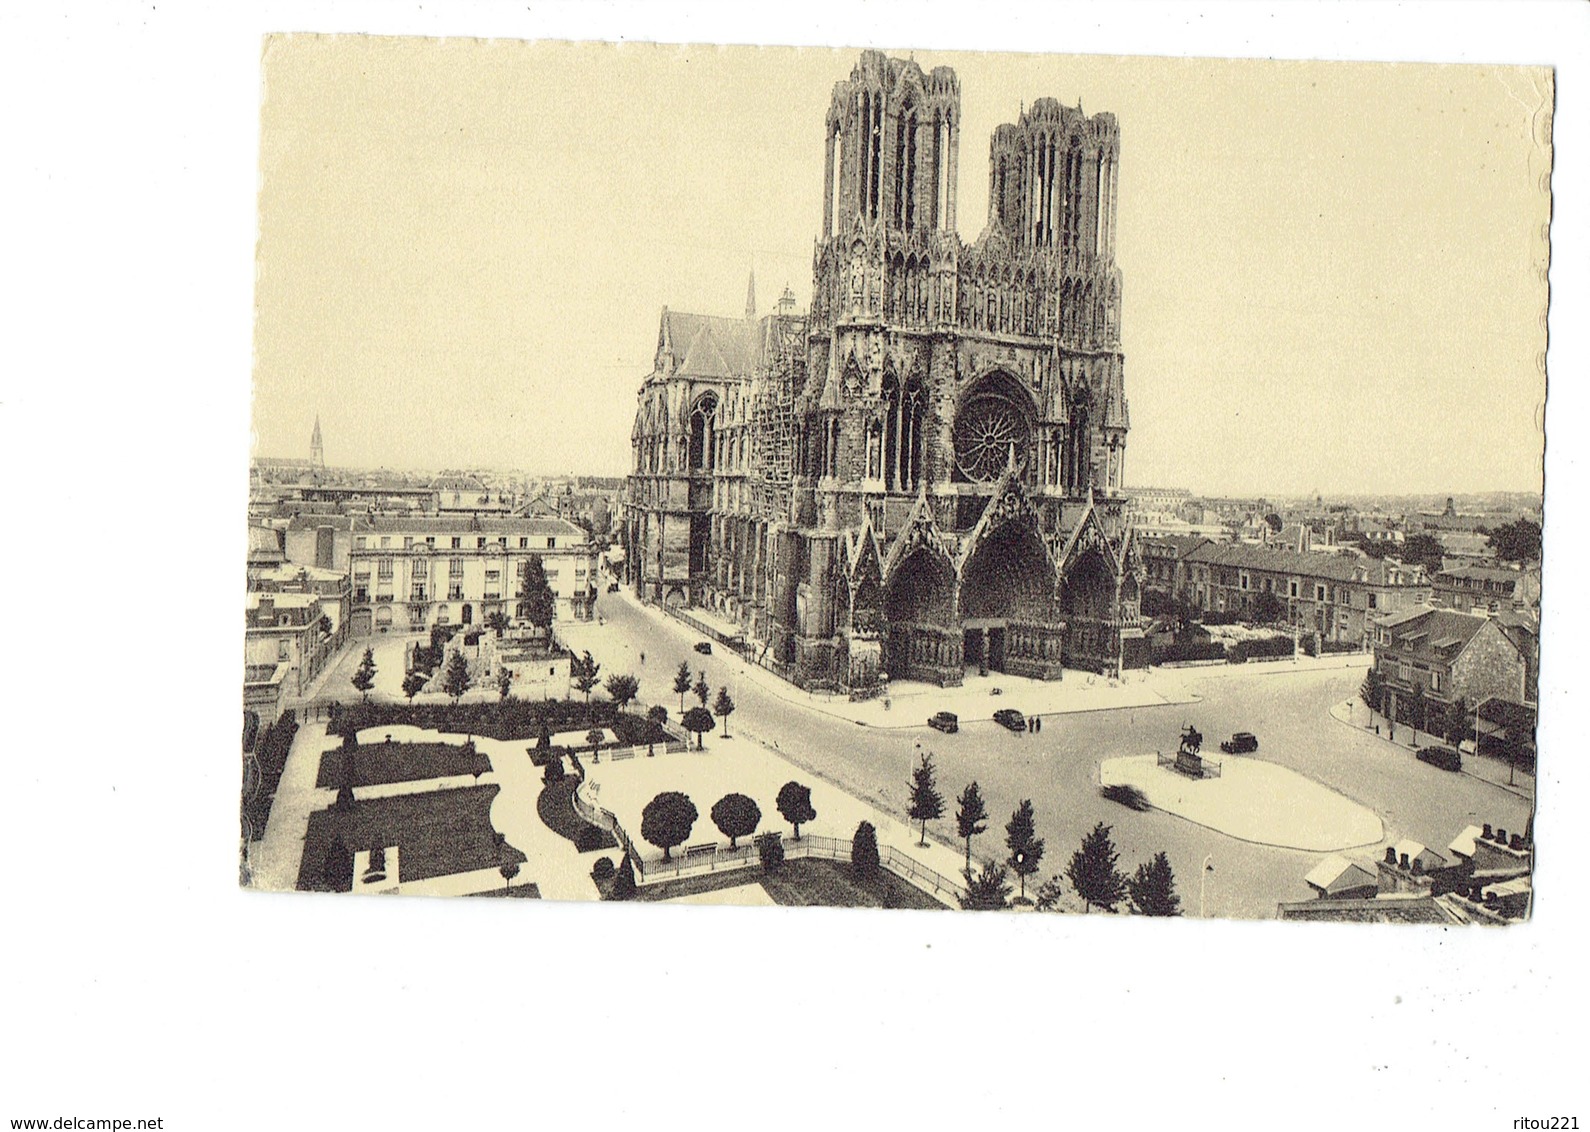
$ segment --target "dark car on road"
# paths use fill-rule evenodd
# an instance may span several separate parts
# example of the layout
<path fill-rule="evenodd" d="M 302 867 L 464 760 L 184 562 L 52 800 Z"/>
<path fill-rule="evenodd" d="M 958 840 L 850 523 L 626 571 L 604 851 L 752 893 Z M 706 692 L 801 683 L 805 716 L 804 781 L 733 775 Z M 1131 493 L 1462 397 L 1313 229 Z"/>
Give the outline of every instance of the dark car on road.
<path fill-rule="evenodd" d="M 948 711 L 939 711 L 928 719 L 928 726 L 947 734 L 958 732 L 958 718 L 956 714 Z"/>
<path fill-rule="evenodd" d="M 611 582 L 607 587 L 607 593 L 616 593 L 620 591 L 619 583 L 615 582 Z"/>
<path fill-rule="evenodd" d="M 1228 740 L 1222 742 L 1220 746 L 1223 752 L 1229 754 L 1243 754 L 1257 751 L 1259 744 L 1255 735 L 1248 732 L 1237 732 Z"/>
<path fill-rule="evenodd" d="M 700 641 L 694 647 L 695 651 L 704 655 L 711 655 L 713 651 L 711 643 L 706 641 Z"/>
<path fill-rule="evenodd" d="M 1026 717 L 1019 711 L 1012 709 L 1000 709 L 993 713 L 993 720 L 1011 731 L 1023 732 L 1027 731 L 1027 724 Z"/>
<path fill-rule="evenodd" d="M 1433 745 L 1419 749 L 1416 755 L 1418 759 L 1444 770 L 1456 772 L 1461 770 L 1461 757 L 1459 752 L 1449 747 Z"/>

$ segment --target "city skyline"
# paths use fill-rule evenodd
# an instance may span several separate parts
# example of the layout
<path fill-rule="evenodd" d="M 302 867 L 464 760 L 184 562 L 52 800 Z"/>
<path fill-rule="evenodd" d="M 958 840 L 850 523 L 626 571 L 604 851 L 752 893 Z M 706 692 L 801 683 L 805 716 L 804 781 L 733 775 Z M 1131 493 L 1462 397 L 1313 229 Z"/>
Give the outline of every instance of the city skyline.
<path fill-rule="evenodd" d="M 625 474 L 635 391 L 649 366 L 658 308 L 737 314 L 753 269 L 761 312 L 788 286 L 804 308 L 810 293 L 810 245 L 820 226 L 821 136 L 813 127 L 844 52 L 493 44 L 478 54 L 383 39 L 313 46 L 273 39 L 264 106 L 255 422 L 260 455 L 298 454 L 319 412 L 332 465 L 506 466 L 534 473 Z M 1540 491 L 1543 287 L 1538 223 L 1547 209 L 1536 182 L 1550 155 L 1533 149 L 1526 106 L 1550 100 L 1545 72 L 1516 69 L 924 54 L 923 63 L 954 65 L 965 86 L 959 232 L 975 239 L 986 215 L 986 135 L 1041 94 L 1115 113 L 1122 124 L 1120 259 L 1126 282 L 1122 333 L 1133 417 L 1126 483 L 1183 485 L 1220 495 Z M 1395 114 L 1342 113 L 1353 105 L 1395 107 Z M 646 115 L 616 115 L 612 107 L 645 104 Z"/>

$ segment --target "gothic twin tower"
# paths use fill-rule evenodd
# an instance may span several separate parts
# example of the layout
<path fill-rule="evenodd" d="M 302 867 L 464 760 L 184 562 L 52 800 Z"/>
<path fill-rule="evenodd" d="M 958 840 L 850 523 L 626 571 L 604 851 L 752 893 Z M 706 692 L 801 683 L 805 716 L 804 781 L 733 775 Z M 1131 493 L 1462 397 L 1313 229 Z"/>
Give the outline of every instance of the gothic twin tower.
<path fill-rule="evenodd" d="M 826 121 L 823 229 L 815 247 L 812 310 L 799 315 L 788 291 L 770 316 L 733 319 L 663 311 L 654 368 L 639 392 L 625 529 L 629 578 L 646 600 L 706 608 L 737 624 L 754 657 L 799 683 L 870 694 L 886 676 L 958 684 L 968 671 L 996 670 L 1055 680 L 1065 667 L 1102 671 L 1144 663 L 1137 555 L 1123 516 L 1122 477 L 1128 420 L 1119 337 L 1121 281 L 1114 257 L 1119 134 L 1114 118 L 1040 99 L 990 140 L 988 223 L 975 243 L 963 244 L 955 228 L 961 92 L 954 72 L 868 52 L 835 89 Z"/>

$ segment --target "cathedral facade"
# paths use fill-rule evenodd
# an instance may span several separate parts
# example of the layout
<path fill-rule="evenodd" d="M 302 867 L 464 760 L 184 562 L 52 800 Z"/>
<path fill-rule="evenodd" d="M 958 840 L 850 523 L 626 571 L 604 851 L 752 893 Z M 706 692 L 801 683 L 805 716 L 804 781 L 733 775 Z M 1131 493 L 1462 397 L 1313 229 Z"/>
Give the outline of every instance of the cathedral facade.
<path fill-rule="evenodd" d="M 961 94 L 955 73 L 869 51 L 834 90 L 825 125 L 824 227 L 814 249 L 812 309 L 801 314 L 787 290 L 771 314 L 757 317 L 753 288 L 740 319 L 662 312 L 653 371 L 640 387 L 624 530 L 629 580 L 646 601 L 704 609 L 739 626 L 752 657 L 800 684 L 868 694 L 886 677 L 959 684 L 968 668 L 1058 680 L 1064 668 L 1111 672 L 1147 661 L 1138 604 L 1141 569 L 1125 514 L 1122 483 L 1128 416 L 1120 342 L 1121 278 L 1114 259 L 1119 135 L 1115 119 L 1041 98 L 990 139 L 989 219 L 975 243 L 964 244 L 955 230 Z"/>

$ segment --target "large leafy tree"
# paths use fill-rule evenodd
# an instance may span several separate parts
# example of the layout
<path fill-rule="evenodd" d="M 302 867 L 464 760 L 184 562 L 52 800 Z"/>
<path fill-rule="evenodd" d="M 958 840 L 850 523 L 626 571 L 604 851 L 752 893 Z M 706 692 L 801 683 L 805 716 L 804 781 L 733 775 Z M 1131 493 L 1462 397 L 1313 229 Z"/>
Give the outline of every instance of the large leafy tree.
<path fill-rule="evenodd" d="M 1269 591 L 1263 591 L 1258 594 L 1253 603 L 1252 610 L 1253 619 L 1261 623 L 1272 624 L 1282 621 L 1286 615 L 1286 606 L 1277 595 Z"/>
<path fill-rule="evenodd" d="M 1044 855 L 1045 843 L 1043 839 L 1036 837 L 1033 806 L 1030 799 L 1024 799 L 1014 812 L 1006 827 L 1006 845 L 1010 852 L 1006 863 L 1020 880 L 1020 899 L 1025 902 L 1025 879 L 1036 873 Z"/>
<path fill-rule="evenodd" d="M 726 686 L 720 688 L 712 707 L 713 712 L 722 720 L 724 738 L 728 736 L 727 723 L 729 715 L 733 713 L 736 707 L 734 701 L 730 695 Z"/>
<path fill-rule="evenodd" d="M 1084 836 L 1080 849 L 1073 854 L 1066 870 L 1067 877 L 1087 908 L 1096 907 L 1111 911 L 1125 896 L 1125 878 L 1116 867 L 1118 856 L 1110 836 L 1111 827 L 1099 821 L 1090 833 Z"/>
<path fill-rule="evenodd" d="M 782 785 L 776 799 L 776 806 L 785 820 L 791 823 L 796 841 L 800 841 L 800 826 L 816 819 L 817 814 L 812 805 L 810 787 L 793 780 Z"/>
<path fill-rule="evenodd" d="M 450 657 L 444 677 L 444 691 L 453 698 L 456 704 L 464 693 L 470 688 L 472 683 L 469 672 L 467 661 L 461 652 L 454 652 Z"/>
<path fill-rule="evenodd" d="M 921 824 L 919 845 L 926 847 L 925 826 L 927 821 L 938 819 L 944 813 L 944 799 L 936 788 L 934 764 L 930 753 L 923 752 L 918 766 L 913 770 L 908 814 L 911 820 L 918 820 Z"/>
<path fill-rule="evenodd" d="M 713 806 L 710 812 L 711 819 L 722 834 L 731 840 L 731 848 L 736 848 L 738 838 L 752 835 L 761 819 L 761 812 L 754 800 L 744 794 L 730 793 L 721 798 Z"/>
<path fill-rule="evenodd" d="M 681 662 L 674 678 L 673 691 L 680 696 L 680 712 L 684 713 L 684 697 L 691 689 L 692 683 L 690 669 L 688 662 Z"/>
<path fill-rule="evenodd" d="M 544 566 L 539 555 L 531 555 L 522 567 L 520 588 L 518 595 L 518 614 L 540 630 L 550 629 L 555 613 L 556 599 L 546 577 Z"/>
<path fill-rule="evenodd" d="M 351 678 L 352 685 L 360 691 L 363 699 L 367 701 L 369 692 L 374 685 L 377 668 L 373 658 L 373 649 L 368 647 L 364 651 L 361 661 Z"/>
<path fill-rule="evenodd" d="M 1496 550 L 1498 557 L 1505 561 L 1530 562 L 1539 560 L 1542 552 L 1542 530 L 1540 525 L 1525 517 L 1487 532 L 1489 544 Z"/>
<path fill-rule="evenodd" d="M 682 844 L 688 839 L 699 813 L 689 798 L 681 792 L 669 791 L 658 794 L 645 807 L 642 812 L 641 835 L 649 843 L 663 850 L 665 860 L 671 859 L 671 849 Z"/>
<path fill-rule="evenodd" d="M 1408 536 L 1401 548 L 1401 558 L 1405 564 L 1422 566 L 1431 577 L 1440 571 L 1443 565 L 1444 548 L 1434 536 L 1422 533 Z"/>
<path fill-rule="evenodd" d="M 957 897 L 962 910 L 1001 910 L 1009 907 L 1011 889 L 1007 881 L 1007 871 L 1004 866 L 990 863 L 985 865 L 975 875 L 969 867 L 963 871 L 967 891 Z"/>
<path fill-rule="evenodd" d="M 1161 850 L 1148 862 L 1139 865 L 1134 876 L 1126 881 L 1127 892 L 1134 911 L 1146 916 L 1167 917 L 1180 915 L 1180 902 L 1175 890 L 1173 873 L 1166 854 Z"/>
<path fill-rule="evenodd" d="M 586 702 L 589 702 L 591 691 L 599 684 L 600 663 L 595 661 L 591 653 L 587 649 L 581 657 L 570 657 L 571 679 L 574 684 L 585 696 Z"/>
<path fill-rule="evenodd" d="M 682 726 L 697 735 L 698 749 L 704 749 L 704 734 L 713 730 L 715 726 L 715 721 L 710 711 L 700 706 L 693 706 L 686 711 L 681 719 Z"/>
<path fill-rule="evenodd" d="M 966 870 L 971 870 L 971 838 L 986 831 L 987 810 L 977 782 L 973 781 L 965 787 L 957 800 L 957 811 L 956 816 L 958 836 L 965 841 Z"/>
<path fill-rule="evenodd" d="M 637 696 L 639 688 L 637 679 L 634 675 L 614 673 L 608 676 L 605 686 L 607 691 L 617 709 L 621 711 Z"/>

